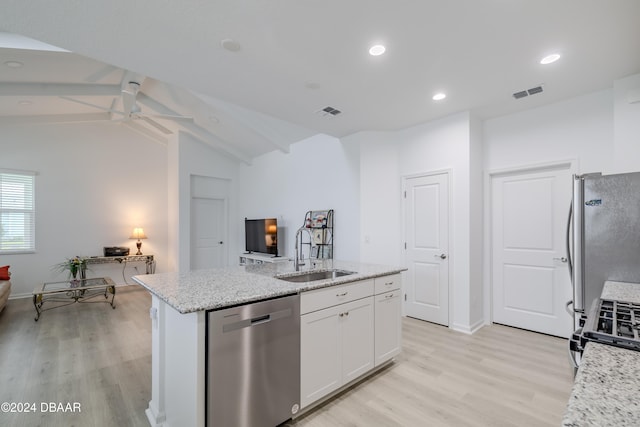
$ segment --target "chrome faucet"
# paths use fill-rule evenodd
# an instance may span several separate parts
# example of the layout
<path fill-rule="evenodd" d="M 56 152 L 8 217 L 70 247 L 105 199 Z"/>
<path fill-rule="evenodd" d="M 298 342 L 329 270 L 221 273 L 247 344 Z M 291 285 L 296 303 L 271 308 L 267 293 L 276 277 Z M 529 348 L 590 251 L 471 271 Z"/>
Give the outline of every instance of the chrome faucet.
<path fill-rule="evenodd" d="M 301 237 L 302 231 L 308 231 L 306 227 L 302 227 L 297 230 L 296 234 L 295 245 L 295 254 L 294 263 L 295 271 L 299 271 L 299 267 L 306 264 L 302 261 L 304 261 L 304 257 L 302 252 L 302 248 L 298 246 L 301 242 Z"/>

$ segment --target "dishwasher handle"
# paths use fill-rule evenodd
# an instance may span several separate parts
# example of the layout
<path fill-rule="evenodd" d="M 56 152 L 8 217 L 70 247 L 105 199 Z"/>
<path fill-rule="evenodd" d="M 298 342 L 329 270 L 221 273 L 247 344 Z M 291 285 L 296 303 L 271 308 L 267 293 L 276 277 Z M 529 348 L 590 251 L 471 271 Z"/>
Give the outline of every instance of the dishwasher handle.
<path fill-rule="evenodd" d="M 292 316 L 292 309 L 288 308 L 287 309 L 276 311 L 266 314 L 254 317 L 241 320 L 235 321 L 231 323 L 224 324 L 222 327 L 223 333 L 231 332 L 253 326 L 257 326 L 263 324 L 268 323 L 272 321 Z"/>
<path fill-rule="evenodd" d="M 270 314 L 266 314 L 268 315 L 261 316 L 251 319 L 251 324 L 252 326 L 258 324 L 266 323 L 270 321 L 271 320 L 271 316 Z"/>

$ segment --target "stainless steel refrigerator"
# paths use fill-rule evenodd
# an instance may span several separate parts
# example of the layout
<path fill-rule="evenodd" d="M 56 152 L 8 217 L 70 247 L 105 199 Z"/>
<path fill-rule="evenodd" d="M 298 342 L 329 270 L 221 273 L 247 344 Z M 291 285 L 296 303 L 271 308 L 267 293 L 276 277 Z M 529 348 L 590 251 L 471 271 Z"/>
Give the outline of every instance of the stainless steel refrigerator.
<path fill-rule="evenodd" d="M 569 222 L 567 243 L 569 255 L 569 264 L 573 287 L 573 302 L 574 324 L 578 327 L 581 315 L 587 313 L 595 300 L 599 299 L 606 280 L 640 283 L 640 172 L 632 173 L 605 175 L 599 173 L 580 175 L 574 175 L 572 212 L 574 220 Z"/>

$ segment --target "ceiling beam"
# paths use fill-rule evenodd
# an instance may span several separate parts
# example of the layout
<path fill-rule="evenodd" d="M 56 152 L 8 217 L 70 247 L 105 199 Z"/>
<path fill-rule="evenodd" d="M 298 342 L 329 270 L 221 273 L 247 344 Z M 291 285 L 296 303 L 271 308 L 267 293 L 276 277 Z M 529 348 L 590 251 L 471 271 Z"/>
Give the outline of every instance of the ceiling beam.
<path fill-rule="evenodd" d="M 278 132 L 274 129 L 273 125 L 276 120 L 275 118 L 269 118 L 270 122 L 266 120 L 266 116 L 228 103 L 216 98 L 190 91 L 190 93 L 209 108 L 214 107 L 217 111 L 216 115 L 224 122 L 234 122 L 240 125 L 249 138 L 260 143 L 268 145 L 284 153 L 288 153 L 290 150 L 289 145 L 284 138 L 277 134 Z M 301 137 L 294 140 L 296 142 L 304 138 Z M 288 123 L 288 126 L 293 127 L 294 125 Z"/>
<path fill-rule="evenodd" d="M 0 83 L 0 96 L 32 96 L 36 97 L 41 96 L 120 96 L 121 90 L 120 85 L 83 84 L 49 83 L 6 83 Z"/>
<path fill-rule="evenodd" d="M 138 123 L 129 120 L 121 123 L 128 127 L 134 131 L 144 136 L 162 144 L 167 146 L 167 138 L 159 135 L 155 132 Z"/>
<path fill-rule="evenodd" d="M 204 98 L 194 93 L 197 96 L 206 103 L 226 112 L 235 121 L 249 130 L 263 141 L 272 147 L 284 153 L 290 153 L 290 143 L 284 142 L 288 139 L 278 134 L 282 131 L 273 126 L 277 119 L 270 117 L 268 118 L 263 114 L 245 109 L 236 105 L 227 103 L 211 97 Z M 301 136 L 293 141 L 293 143 L 305 138 Z M 298 126 L 292 124 L 286 124 L 291 127 Z"/>
<path fill-rule="evenodd" d="M 234 148 L 232 143 L 214 134 L 192 122 L 174 121 L 174 123 L 190 133 L 195 137 L 216 149 L 223 151 L 237 160 L 249 165 L 251 161 L 250 157 L 238 150 Z M 174 115 L 181 115 L 172 110 L 141 92 L 137 93 L 137 100 L 142 104 L 161 114 Z"/>
<path fill-rule="evenodd" d="M 106 113 L 94 113 L 72 114 L 37 115 L 23 116 L 0 116 L 0 125 L 11 125 L 34 124 L 44 124 L 67 123 L 106 121 L 110 121 L 110 114 L 105 112 Z"/>

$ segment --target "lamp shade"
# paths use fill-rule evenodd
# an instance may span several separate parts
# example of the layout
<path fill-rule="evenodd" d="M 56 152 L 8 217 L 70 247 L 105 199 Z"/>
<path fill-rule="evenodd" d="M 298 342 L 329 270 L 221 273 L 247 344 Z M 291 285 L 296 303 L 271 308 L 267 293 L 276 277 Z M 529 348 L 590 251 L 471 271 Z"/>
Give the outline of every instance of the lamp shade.
<path fill-rule="evenodd" d="M 134 229 L 130 237 L 132 239 L 147 239 L 147 238 L 144 232 L 143 228 L 134 228 Z"/>

